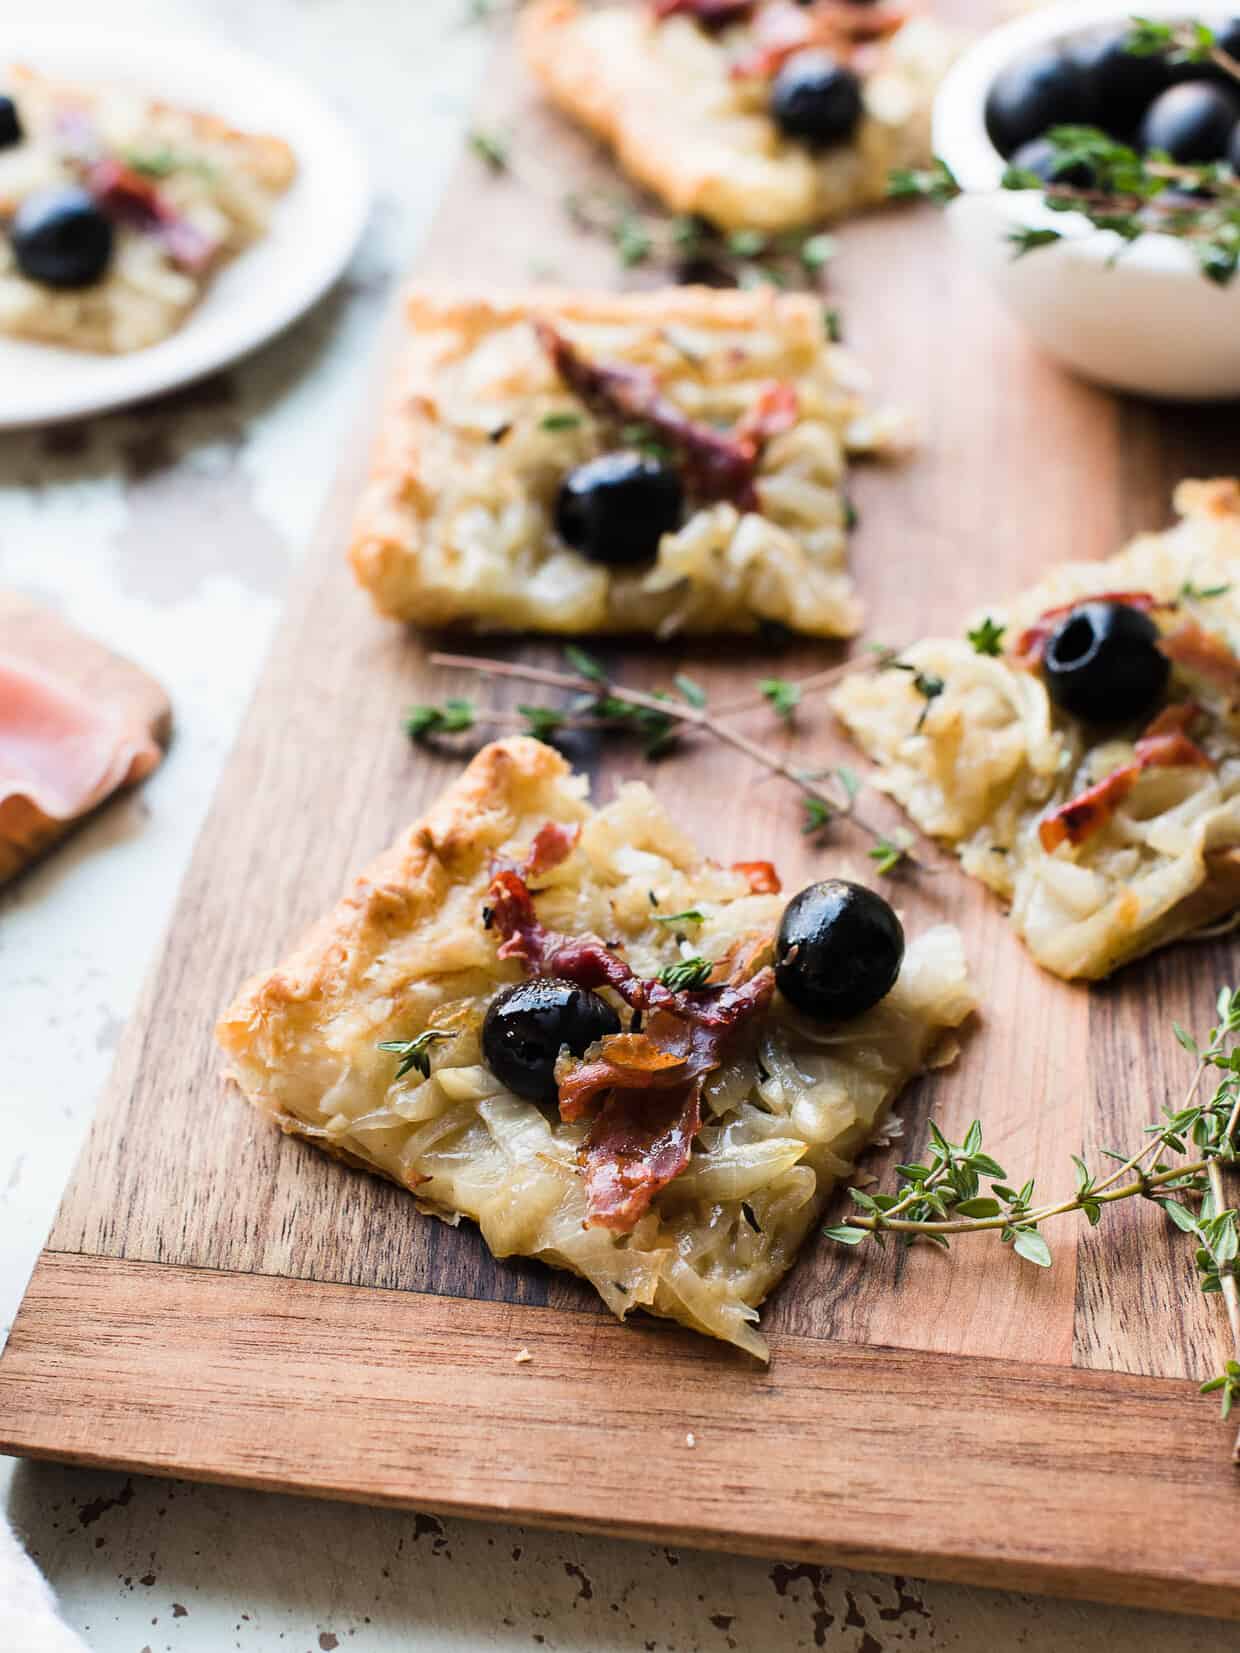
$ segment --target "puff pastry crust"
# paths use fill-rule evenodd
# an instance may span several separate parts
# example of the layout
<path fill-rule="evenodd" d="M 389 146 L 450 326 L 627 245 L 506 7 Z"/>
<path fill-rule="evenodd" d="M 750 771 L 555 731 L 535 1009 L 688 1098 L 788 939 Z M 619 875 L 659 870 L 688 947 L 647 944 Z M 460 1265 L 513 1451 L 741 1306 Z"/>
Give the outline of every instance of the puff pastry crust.
<path fill-rule="evenodd" d="M 8 87 L 18 108 L 23 140 L 0 152 L 0 217 L 10 217 L 26 197 L 46 189 L 84 182 L 99 194 L 100 168 L 124 169 L 124 191 L 150 192 L 147 209 L 128 197 L 125 211 L 114 214 L 115 247 L 110 266 L 99 281 L 81 289 L 56 289 L 28 279 L 19 270 L 7 238 L 0 238 L 0 332 L 95 352 L 122 353 L 150 346 L 173 334 L 202 296 L 214 272 L 264 234 L 276 203 L 293 181 L 297 165 L 290 147 L 277 137 L 240 132 L 212 115 L 182 108 L 111 85 L 84 86 L 52 80 L 27 67 L 13 70 Z M 161 232 L 155 212 L 175 221 L 179 240 Z"/>
<path fill-rule="evenodd" d="M 768 81 L 760 76 L 737 79 L 731 64 L 751 40 L 750 23 L 711 32 L 684 15 L 657 21 L 640 2 L 594 7 L 572 0 L 533 0 L 521 16 L 520 35 L 526 61 L 554 104 L 610 145 L 624 171 L 678 212 L 701 216 L 730 231 L 745 228 L 774 232 L 828 221 L 884 201 L 890 169 L 926 165 L 931 157 L 930 118 L 933 95 L 955 49 L 950 34 L 929 18 L 912 18 L 876 55 L 864 81 L 865 115 L 850 141 L 819 152 L 783 136 L 767 112 Z"/>
<path fill-rule="evenodd" d="M 1007 628 L 1004 655 L 980 656 L 964 638 L 925 641 L 901 653 L 908 668 L 942 680 L 943 692 L 928 703 L 907 671 L 891 670 L 848 679 L 833 695 L 835 713 L 880 769 L 878 784 L 896 798 L 923 830 L 955 848 L 964 867 L 1011 905 L 1011 923 L 1042 966 L 1065 978 L 1101 979 L 1122 964 L 1219 921 L 1240 907 L 1240 707 L 1236 687 L 1175 656 L 1169 694 L 1200 706 L 1207 732 L 1193 734 L 1211 767 L 1149 767 L 1104 822 L 1081 843 L 1044 847 L 1038 828 L 1047 816 L 1133 759 L 1138 729 L 1107 739 L 1053 708 L 1039 674 L 1014 664 L 1009 649 L 1022 632 L 1050 609 L 1109 592 L 1147 593 L 1158 601 L 1162 633 L 1194 625 L 1221 647 L 1224 661 L 1240 652 L 1240 481 L 1183 482 L 1174 501 L 1183 521 L 1165 533 L 1145 534 L 1108 561 L 1059 565 L 1033 589 L 986 613 Z"/>
<path fill-rule="evenodd" d="M 495 857 L 519 858 L 548 821 L 581 829 L 569 858 L 537 879 L 536 910 L 541 921 L 571 935 L 601 933 L 646 978 L 682 955 L 674 929 L 654 916 L 700 909 L 691 948 L 718 960 L 740 939 L 777 923 L 783 898 L 753 893 L 746 876 L 704 860 L 642 785 L 629 784 L 597 812 L 559 754 L 529 739 L 515 738 L 484 748 L 433 809 L 377 860 L 278 968 L 247 981 L 216 1030 L 242 1092 L 290 1132 L 409 1188 L 426 1214 L 476 1221 L 494 1254 L 533 1256 L 585 1276 L 619 1317 L 638 1307 L 767 1356 L 756 1322 L 758 1304 L 790 1266 L 832 1189 L 907 1081 L 932 1059 L 942 1035 L 968 1017 L 974 1003 L 958 933 L 942 926 L 912 939 L 892 994 L 864 1017 L 816 1032 L 778 999 L 764 1014 L 756 1048 L 716 1071 L 707 1084 L 703 1124 L 689 1162 L 627 1235 L 587 1223 L 580 1155 L 588 1122 L 564 1123 L 554 1111 L 514 1096 L 482 1063 L 479 1027 L 495 992 L 522 976 L 484 925 L 483 908 Z M 435 1047 L 431 1075 L 400 1078 L 379 1041 L 412 1038 L 433 1025 L 450 1035 Z"/>
<path fill-rule="evenodd" d="M 867 410 L 864 377 L 853 359 L 828 340 L 821 303 L 809 296 L 678 288 L 617 296 L 549 290 L 507 295 L 463 296 L 415 288 L 405 299 L 406 328 L 351 542 L 353 570 L 382 614 L 428 627 L 450 625 L 565 633 L 746 632 L 772 621 L 815 635 L 851 635 L 860 627 L 861 609 L 847 566 L 846 455 L 896 450 L 908 440 L 900 418 Z M 795 424 L 765 444 L 756 477 L 760 512 L 722 501 L 691 503 L 683 527 L 663 538 L 655 563 L 639 568 L 603 568 L 561 543 L 553 529 L 557 487 L 568 470 L 623 441 L 566 387 L 537 338 L 538 320 L 548 321 L 585 356 L 654 372 L 664 395 L 693 420 L 728 427 L 752 411 L 773 383 L 791 386 L 798 402 Z"/>

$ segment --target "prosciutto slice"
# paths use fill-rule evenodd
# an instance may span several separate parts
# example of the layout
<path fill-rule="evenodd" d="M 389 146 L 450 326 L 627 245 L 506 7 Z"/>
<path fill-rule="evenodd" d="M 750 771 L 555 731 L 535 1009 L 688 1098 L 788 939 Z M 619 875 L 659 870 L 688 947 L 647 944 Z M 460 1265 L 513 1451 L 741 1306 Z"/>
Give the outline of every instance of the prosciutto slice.
<path fill-rule="evenodd" d="M 1154 768 L 1214 768 L 1211 759 L 1190 737 L 1188 732 L 1201 712 L 1192 701 L 1166 707 L 1134 745 L 1134 758 L 1050 814 L 1039 825 L 1039 840 L 1049 854 L 1066 842 L 1078 847 L 1108 822 L 1146 769 Z"/>
<path fill-rule="evenodd" d="M 118 787 L 142 780 L 158 763 L 162 754 L 147 730 L 12 655 L 0 654 L 0 875 L 9 870 L 10 852 L 16 847 L 28 854 L 60 825 L 88 813 Z"/>
<path fill-rule="evenodd" d="M 500 937 L 499 957 L 520 960 L 529 973 L 560 976 L 590 989 L 608 985 L 637 1012 L 645 1027 L 605 1038 L 587 1060 L 568 1059 L 557 1071 L 560 1115 L 565 1121 L 593 1116 L 582 1156 L 587 1195 L 587 1224 L 628 1233 L 649 1207 L 655 1195 L 686 1167 L 701 1121 L 701 1095 L 706 1078 L 731 1055 L 769 1003 L 775 989 L 772 969 L 757 966 L 770 949 L 770 936 L 743 937 L 713 971 L 708 986 L 694 991 L 674 991 L 659 981 L 638 977 L 620 956 L 595 935 L 571 937 L 546 929 L 537 917 L 526 881 L 511 868 L 496 869 L 487 898 L 485 921 Z"/>
<path fill-rule="evenodd" d="M 688 417 L 663 392 L 656 374 L 647 367 L 587 360 L 575 346 L 546 322 L 535 323 L 538 340 L 565 384 L 603 416 L 646 425 L 678 455 L 688 489 L 704 501 L 728 500 L 744 511 L 759 511 L 760 503 L 755 477 L 766 443 L 796 424 L 799 408 L 797 393 L 792 385 L 774 381 L 763 388 L 750 411 L 727 433 Z"/>

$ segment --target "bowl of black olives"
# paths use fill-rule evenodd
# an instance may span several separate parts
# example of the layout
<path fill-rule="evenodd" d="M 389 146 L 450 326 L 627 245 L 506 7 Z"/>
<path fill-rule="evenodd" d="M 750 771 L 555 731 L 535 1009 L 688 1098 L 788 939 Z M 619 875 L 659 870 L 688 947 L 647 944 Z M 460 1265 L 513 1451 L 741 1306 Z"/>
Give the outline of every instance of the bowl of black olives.
<path fill-rule="evenodd" d="M 1047 352 L 1082 376 L 1117 389 L 1186 402 L 1240 397 L 1240 276 L 1228 222 L 1240 212 L 1240 80 L 1213 56 L 1192 62 L 1173 49 L 1135 51 L 1134 10 L 1158 28 L 1203 21 L 1228 59 L 1240 55 L 1240 0 L 1218 0 L 1194 8 L 1184 0 L 1151 0 L 1137 8 L 1124 0 L 1062 0 L 983 35 L 958 61 L 942 85 L 935 111 L 934 148 L 962 190 L 948 209 L 953 228 L 1008 307 Z M 1159 178 L 1156 196 L 1142 207 L 1119 188 L 1133 168 Z M 1085 214 L 1092 211 L 1118 227 L 1101 227 Z"/>

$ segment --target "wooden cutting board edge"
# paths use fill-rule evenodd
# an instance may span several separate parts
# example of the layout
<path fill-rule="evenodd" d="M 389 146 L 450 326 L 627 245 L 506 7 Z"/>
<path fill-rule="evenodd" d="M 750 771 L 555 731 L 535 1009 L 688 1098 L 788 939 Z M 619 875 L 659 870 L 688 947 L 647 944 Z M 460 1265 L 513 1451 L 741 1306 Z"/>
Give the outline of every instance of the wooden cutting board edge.
<path fill-rule="evenodd" d="M 1194 1384 L 780 1337 L 768 1373 L 719 1354 L 703 1366 L 700 1340 L 672 1328 L 622 1327 L 608 1317 L 45 1251 L 0 1364 L 0 1452 L 310 1496 L 573 1530 L 1176 1611 L 1240 1618 L 1240 1551 L 1220 1542 L 1219 1497 L 1235 1493 L 1225 1426 L 1204 1427 Z M 599 1375 L 633 1337 L 650 1338 L 650 1385 L 616 1394 Z M 777 1394 L 786 1430 L 753 1430 L 753 1383 Z M 1155 1436 L 1183 1443 L 1174 1459 L 1151 1448 Z M 1189 1560 L 1192 1573 L 1159 1564 L 1168 1553 Z M 581 1407 L 588 1391 L 599 1394 L 599 1409 Z"/>

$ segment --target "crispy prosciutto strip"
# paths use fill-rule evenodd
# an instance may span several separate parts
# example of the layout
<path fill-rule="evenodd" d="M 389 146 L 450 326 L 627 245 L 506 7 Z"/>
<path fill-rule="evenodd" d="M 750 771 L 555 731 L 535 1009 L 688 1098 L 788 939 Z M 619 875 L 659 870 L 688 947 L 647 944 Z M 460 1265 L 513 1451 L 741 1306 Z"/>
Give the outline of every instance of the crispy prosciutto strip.
<path fill-rule="evenodd" d="M 789 58 L 806 49 L 822 48 L 830 51 L 846 63 L 858 47 L 890 38 L 907 22 L 907 13 L 837 0 L 818 0 L 808 6 L 798 4 L 793 0 L 771 0 L 757 12 L 754 22 L 754 45 L 733 64 L 731 74 L 737 79 L 774 76 Z"/>
<path fill-rule="evenodd" d="M 735 862 L 731 869 L 746 878 L 752 894 L 779 894 L 782 889 L 781 881 L 773 864 L 769 861 Z"/>
<path fill-rule="evenodd" d="M 1050 854 L 1063 844 L 1082 845 L 1110 819 L 1145 770 L 1154 767 L 1179 767 L 1214 768 L 1212 761 L 1189 736 L 1188 731 L 1201 711 L 1192 701 L 1165 707 L 1134 746 L 1134 758 L 1045 818 L 1039 825 L 1039 838 L 1043 848 Z"/>
<path fill-rule="evenodd" d="M 1240 661 L 1222 637 L 1203 628 L 1195 618 L 1187 617 L 1175 630 L 1163 635 L 1158 647 L 1172 662 L 1204 678 L 1224 692 L 1233 701 L 1240 700 Z"/>
<path fill-rule="evenodd" d="M 1173 608 L 1174 604 L 1160 602 L 1149 592 L 1106 592 L 1091 596 L 1085 596 L 1046 611 L 1018 639 L 1011 653 L 1013 663 L 1030 670 L 1037 669 L 1041 664 L 1047 644 L 1063 618 L 1086 603 L 1119 604 L 1147 613 L 1158 609 Z"/>
<path fill-rule="evenodd" d="M 597 1110 L 582 1156 L 586 1175 L 588 1223 L 627 1233 L 639 1219 L 657 1193 L 685 1168 L 699 1126 L 702 1083 L 726 1058 L 774 993 L 773 972 L 765 967 L 744 979 L 770 938 L 734 950 L 725 964 L 729 979 L 696 992 L 674 992 L 659 982 L 641 978 L 596 936 L 569 937 L 546 929 L 537 917 L 528 887 L 517 872 L 502 867 L 494 876 L 486 902 L 491 924 L 501 938 L 500 957 L 520 959 L 531 974 L 555 974 L 588 989 L 609 986 L 644 1018 L 644 1029 L 604 1039 L 590 1061 L 566 1062 L 558 1083 L 561 1117 L 571 1121 Z"/>
<path fill-rule="evenodd" d="M 86 173 L 86 185 L 102 209 L 115 220 L 157 237 L 173 263 L 189 273 L 199 273 L 206 269 L 219 251 L 219 244 L 178 212 L 149 178 L 114 158 L 103 158 L 90 165 Z"/>
<path fill-rule="evenodd" d="M 538 878 L 563 863 L 572 853 L 580 837 L 580 825 L 566 827 L 549 820 L 536 834 L 524 863 L 518 870 L 524 879 Z"/>
<path fill-rule="evenodd" d="M 794 387 L 776 383 L 766 387 L 749 413 L 728 433 L 687 417 L 661 390 L 657 377 L 649 368 L 589 361 L 560 332 L 541 320 L 536 325 L 538 339 L 564 382 L 588 404 L 604 415 L 646 425 L 678 453 L 689 490 L 705 501 L 727 500 L 748 511 L 760 509 L 754 476 L 766 442 L 795 423 L 799 407 Z"/>
<path fill-rule="evenodd" d="M 746 20 L 752 15 L 755 8 L 756 0 L 652 0 L 652 12 L 658 21 L 677 15 L 689 16 L 709 28 L 718 28 Z"/>

